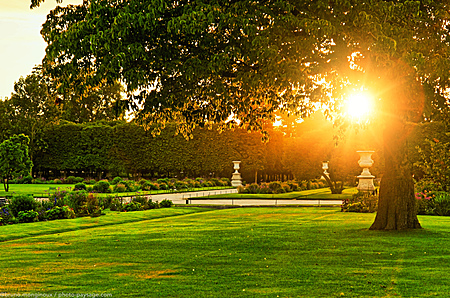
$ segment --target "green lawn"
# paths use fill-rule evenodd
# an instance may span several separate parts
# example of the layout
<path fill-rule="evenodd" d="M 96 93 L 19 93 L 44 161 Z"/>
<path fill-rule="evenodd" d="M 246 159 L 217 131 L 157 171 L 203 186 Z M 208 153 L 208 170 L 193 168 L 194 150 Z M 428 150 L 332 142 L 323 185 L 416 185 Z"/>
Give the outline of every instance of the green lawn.
<path fill-rule="evenodd" d="M 418 216 L 424 229 L 404 232 L 380 232 L 367 230 L 374 218 L 374 214 L 341 213 L 338 208 L 259 208 L 215 209 L 181 207 L 130 213 L 109 212 L 105 216 L 0 227 L 0 259 L 2 266 L 0 273 L 0 293 L 20 293 L 51 294 L 72 293 L 84 294 L 103 293 L 105 297 L 339 297 L 404 297 L 447 296 L 450 291 L 450 278 L 447 273 L 450 259 L 450 217 Z"/>

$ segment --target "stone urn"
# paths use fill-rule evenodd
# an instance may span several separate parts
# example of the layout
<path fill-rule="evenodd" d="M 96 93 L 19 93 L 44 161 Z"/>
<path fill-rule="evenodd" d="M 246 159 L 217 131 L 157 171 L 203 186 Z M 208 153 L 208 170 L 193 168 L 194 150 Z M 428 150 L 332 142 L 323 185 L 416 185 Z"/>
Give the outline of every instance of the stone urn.
<path fill-rule="evenodd" d="M 363 168 L 363 169 L 362 173 L 358 176 L 359 182 L 357 187 L 358 191 L 363 192 L 370 192 L 375 190 L 374 183 L 373 185 L 373 180 L 375 177 L 370 173 L 369 168 L 373 165 L 373 161 L 371 157 L 374 152 L 375 151 L 358 151 L 356 152 L 360 155 L 360 159 L 358 162 L 359 166 Z"/>
<path fill-rule="evenodd" d="M 329 167 L 328 164 L 330 162 L 326 161 L 322 163 L 323 174 L 324 174 L 329 177 L 329 173 L 327 171 Z M 326 178 L 322 175 L 321 179 L 325 180 L 324 179 Z"/>
<path fill-rule="evenodd" d="M 235 170 L 233 174 L 232 175 L 231 183 L 233 187 L 243 186 L 242 185 L 242 180 L 241 175 L 238 170 L 240 169 L 240 165 L 241 161 L 233 161 L 234 166 L 234 170 Z"/>

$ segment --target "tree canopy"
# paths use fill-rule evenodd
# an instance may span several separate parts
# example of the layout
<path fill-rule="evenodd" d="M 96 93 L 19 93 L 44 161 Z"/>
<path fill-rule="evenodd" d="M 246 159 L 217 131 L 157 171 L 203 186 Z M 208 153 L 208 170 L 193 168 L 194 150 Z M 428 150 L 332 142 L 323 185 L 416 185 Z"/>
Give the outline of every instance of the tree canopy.
<path fill-rule="evenodd" d="M 22 134 L 20 135 L 15 135 L 4 141 L 0 145 L 0 176 L 6 192 L 10 191 L 9 190 L 9 181 L 20 176 L 25 176 L 30 174 L 33 165 L 31 160 L 28 154 L 28 148 L 29 138 Z"/>
<path fill-rule="evenodd" d="M 129 104 L 140 107 L 140 119 L 146 122 L 163 122 L 174 119 L 190 127 L 212 122 L 230 125 L 233 119 L 243 127 L 260 130 L 280 112 L 306 116 L 320 105 L 329 112 L 339 112 L 342 107 L 342 99 L 356 89 L 370 90 L 377 100 L 379 114 L 386 129 L 384 134 L 386 171 L 380 193 L 380 208 L 373 229 L 403 229 L 421 227 L 413 213 L 414 200 L 410 165 L 405 164 L 406 138 L 410 129 L 410 123 L 434 117 L 446 109 L 445 93 L 450 83 L 449 37 L 448 33 L 449 1 L 370 0 L 262 1 L 174 1 L 156 0 L 144 1 L 86 0 L 79 6 L 58 7 L 49 14 L 41 32 L 48 45 L 44 65 L 47 72 L 57 79 L 61 90 L 72 88 L 84 90 L 119 81 L 126 85 L 129 96 Z M 33 7 L 45 0 L 32 0 Z"/>

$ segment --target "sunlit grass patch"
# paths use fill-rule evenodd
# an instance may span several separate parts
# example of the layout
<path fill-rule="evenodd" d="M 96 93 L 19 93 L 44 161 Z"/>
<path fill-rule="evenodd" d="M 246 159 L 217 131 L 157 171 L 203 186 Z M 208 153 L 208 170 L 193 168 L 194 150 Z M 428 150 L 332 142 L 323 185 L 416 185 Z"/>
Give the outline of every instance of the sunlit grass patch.
<path fill-rule="evenodd" d="M 374 214 L 341 213 L 338 208 L 243 208 L 218 210 L 186 208 L 168 208 L 157 215 L 153 210 L 126 214 L 113 213 L 97 218 L 97 225 L 87 226 L 90 218 L 21 225 L 22 230 L 14 230 L 15 237 L 5 235 L 6 241 L 0 242 L 0 262 L 5 265 L 0 273 L 0 283 L 10 288 L 1 291 L 52 293 L 63 292 L 86 293 L 111 293 L 115 297 L 234 297 L 238 296 L 325 297 L 349 296 L 354 297 L 379 297 L 392 296 L 415 297 L 434 295 L 445 296 L 450 290 L 450 279 L 446 274 L 450 257 L 450 218 L 420 216 L 424 229 L 404 232 L 381 232 L 367 230 L 374 218 Z M 39 224 L 49 225 L 42 232 L 33 234 Z M 19 284 L 32 285 L 20 289 Z"/>

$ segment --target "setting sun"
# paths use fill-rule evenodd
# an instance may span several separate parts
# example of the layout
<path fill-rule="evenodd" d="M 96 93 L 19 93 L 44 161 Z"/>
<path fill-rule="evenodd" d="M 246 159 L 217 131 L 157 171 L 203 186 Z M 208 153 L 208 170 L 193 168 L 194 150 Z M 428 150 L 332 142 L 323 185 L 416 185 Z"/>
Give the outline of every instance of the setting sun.
<path fill-rule="evenodd" d="M 361 120 L 362 118 L 366 118 L 371 113 L 373 108 L 372 105 L 372 100 L 370 96 L 366 93 L 361 92 L 350 95 L 347 101 L 346 108 L 346 114 L 352 118 L 354 119 Z"/>

